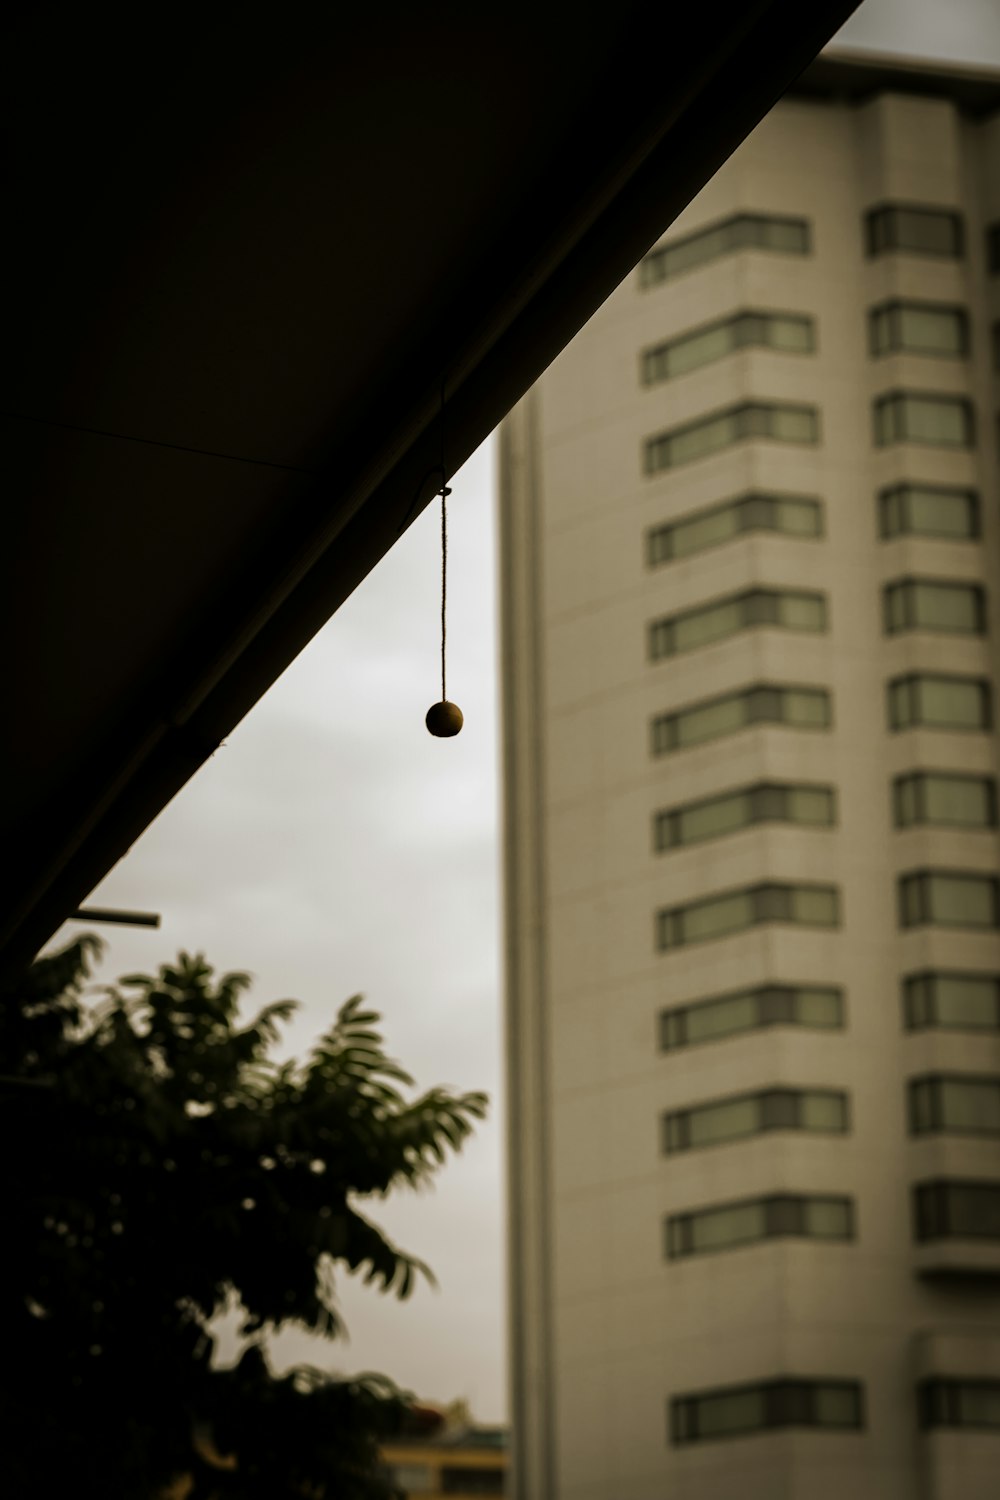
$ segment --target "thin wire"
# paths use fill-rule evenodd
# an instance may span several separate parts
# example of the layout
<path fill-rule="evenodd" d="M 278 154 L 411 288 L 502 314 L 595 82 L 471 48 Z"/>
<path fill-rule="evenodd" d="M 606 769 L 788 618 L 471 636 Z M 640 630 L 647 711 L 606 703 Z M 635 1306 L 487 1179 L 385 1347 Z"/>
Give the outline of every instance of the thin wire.
<path fill-rule="evenodd" d="M 449 491 L 446 485 L 441 489 L 441 522 L 442 556 L 441 613 L 441 690 L 442 702 L 447 701 L 446 686 L 446 610 L 447 588 L 447 509 L 446 498 Z"/>
<path fill-rule="evenodd" d="M 451 492 L 447 482 L 447 471 L 445 465 L 445 378 L 442 374 L 440 393 L 440 418 L 439 425 L 441 488 L 439 492 L 441 497 L 441 542 L 442 564 L 441 599 L 441 664 L 442 702 L 447 701 L 446 684 L 446 618 L 447 584 L 447 497 Z"/>

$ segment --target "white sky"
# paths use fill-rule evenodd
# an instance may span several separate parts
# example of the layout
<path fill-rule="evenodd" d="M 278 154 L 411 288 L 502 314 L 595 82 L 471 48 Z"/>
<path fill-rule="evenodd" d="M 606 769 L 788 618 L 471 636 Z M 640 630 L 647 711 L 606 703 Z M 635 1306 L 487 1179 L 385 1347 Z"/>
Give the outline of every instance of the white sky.
<path fill-rule="evenodd" d="M 163 912 L 160 932 L 101 928 L 109 949 L 100 979 L 166 962 L 179 948 L 203 952 L 216 967 L 253 971 L 257 1004 L 291 994 L 303 1002 L 288 1043 L 300 1052 L 326 1027 L 340 1001 L 361 990 L 384 1016 L 389 1048 L 422 1084 L 487 1089 L 493 1101 L 490 1117 L 462 1156 L 445 1168 L 435 1192 L 373 1204 L 373 1216 L 438 1274 L 439 1292 L 423 1287 L 404 1305 L 342 1277 L 340 1301 L 352 1335 L 349 1344 L 317 1347 L 295 1332 L 284 1336 L 279 1353 L 343 1371 L 381 1370 L 431 1400 L 464 1396 L 483 1420 L 506 1416 L 502 1073 L 500 1036 L 497 659 L 493 440 L 488 441 L 457 476 L 449 511 L 449 693 L 466 712 L 466 728 L 455 741 L 431 741 L 422 717 L 438 693 L 439 514 L 431 506 L 310 645 L 210 762 L 165 811 L 91 898 L 96 903 Z M 999 0 L 868 0 L 837 38 L 838 44 L 1000 64 Z"/>

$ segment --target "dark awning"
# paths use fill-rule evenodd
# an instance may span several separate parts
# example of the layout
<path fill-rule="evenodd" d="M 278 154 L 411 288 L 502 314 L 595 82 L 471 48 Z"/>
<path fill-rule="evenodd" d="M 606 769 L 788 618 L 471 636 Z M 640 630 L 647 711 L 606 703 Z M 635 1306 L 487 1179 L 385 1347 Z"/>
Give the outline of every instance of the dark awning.
<path fill-rule="evenodd" d="M 438 487 L 440 389 L 445 391 L 445 463 L 450 473 L 469 455 L 854 8 L 854 0 L 721 0 L 686 6 L 630 0 L 581 8 L 560 4 L 318 5 L 115 6 L 18 6 L 4 52 L 13 164 L 5 205 L 11 331 L 5 341 L 4 705 L 0 948 L 12 962 L 30 955 L 97 883 L 412 521 Z"/>

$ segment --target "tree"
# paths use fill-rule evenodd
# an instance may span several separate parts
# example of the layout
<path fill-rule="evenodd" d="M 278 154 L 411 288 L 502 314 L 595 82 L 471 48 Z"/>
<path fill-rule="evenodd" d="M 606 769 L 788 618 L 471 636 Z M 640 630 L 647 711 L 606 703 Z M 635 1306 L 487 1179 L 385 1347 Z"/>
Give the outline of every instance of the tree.
<path fill-rule="evenodd" d="M 250 982 L 246 974 L 215 975 L 202 958 L 184 954 L 156 974 L 123 977 L 95 1008 L 84 1002 L 84 987 L 100 944 L 87 936 L 36 964 L 0 1004 L 0 1098 L 8 1114 L 3 1189 L 6 1228 L 1 1399 L 6 1420 L 4 1493 L 16 1496 L 88 1493 L 147 1500 L 185 1474 L 194 1498 L 373 1500 L 390 1492 L 376 1475 L 377 1443 L 406 1420 L 402 1395 L 384 1376 L 338 1381 L 306 1368 L 276 1378 L 267 1362 L 266 1336 L 291 1322 L 329 1338 L 340 1333 L 333 1270 L 343 1267 L 402 1299 L 429 1269 L 389 1240 L 358 1206 L 399 1186 L 425 1184 L 486 1113 L 485 1095 L 436 1089 L 407 1099 L 413 1080 L 384 1052 L 378 1017 L 354 997 L 304 1061 L 275 1062 L 270 1055 L 296 1002 L 278 1001 L 241 1026 L 237 1007 Z M 213 1369 L 212 1319 L 236 1305 L 250 1343 L 234 1370 Z"/>

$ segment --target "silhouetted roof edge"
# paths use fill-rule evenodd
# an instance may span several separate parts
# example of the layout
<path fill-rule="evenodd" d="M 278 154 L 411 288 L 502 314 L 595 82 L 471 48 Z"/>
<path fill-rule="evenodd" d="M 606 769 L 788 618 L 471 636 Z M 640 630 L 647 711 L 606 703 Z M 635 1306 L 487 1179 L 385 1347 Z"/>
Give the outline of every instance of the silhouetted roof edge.
<path fill-rule="evenodd" d="M 804 71 L 788 90 L 788 95 L 861 104 L 881 93 L 890 92 L 949 99 L 972 118 L 984 118 L 1000 109 L 1000 67 L 933 60 L 888 53 L 877 53 L 838 48 L 825 50 Z"/>

